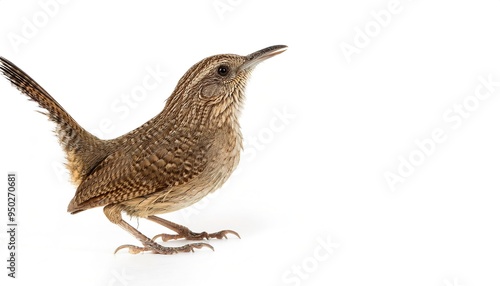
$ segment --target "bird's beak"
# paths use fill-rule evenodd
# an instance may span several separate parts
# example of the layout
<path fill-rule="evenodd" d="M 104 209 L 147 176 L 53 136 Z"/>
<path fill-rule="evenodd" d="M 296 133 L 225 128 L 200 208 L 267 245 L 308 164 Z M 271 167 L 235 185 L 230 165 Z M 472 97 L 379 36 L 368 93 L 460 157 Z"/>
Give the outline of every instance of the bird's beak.
<path fill-rule="evenodd" d="M 274 45 L 276 46 L 271 46 L 260 50 L 250 54 L 246 56 L 246 61 L 244 62 L 240 68 L 240 70 L 251 69 L 255 67 L 256 65 L 265 60 L 283 52 L 287 49 L 287 45 Z"/>

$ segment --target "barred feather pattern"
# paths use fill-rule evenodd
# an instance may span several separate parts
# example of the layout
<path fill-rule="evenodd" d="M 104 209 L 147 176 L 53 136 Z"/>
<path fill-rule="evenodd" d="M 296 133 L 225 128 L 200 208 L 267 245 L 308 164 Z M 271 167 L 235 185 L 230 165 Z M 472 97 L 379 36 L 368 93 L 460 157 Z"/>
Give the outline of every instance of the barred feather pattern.
<path fill-rule="evenodd" d="M 50 120 L 56 123 L 56 127 L 55 132 L 63 149 L 66 153 L 67 163 L 67 167 L 70 172 L 72 181 L 75 185 L 79 185 L 83 179 L 91 172 L 93 168 L 109 154 L 110 147 L 102 140 L 94 136 L 81 127 L 61 106 L 55 99 L 27 74 L 15 65 L 3 57 L 0 57 L 0 70 L 5 77 L 20 91 L 34 101 L 38 103 L 40 107 L 47 111 L 40 113 L 47 115 Z"/>

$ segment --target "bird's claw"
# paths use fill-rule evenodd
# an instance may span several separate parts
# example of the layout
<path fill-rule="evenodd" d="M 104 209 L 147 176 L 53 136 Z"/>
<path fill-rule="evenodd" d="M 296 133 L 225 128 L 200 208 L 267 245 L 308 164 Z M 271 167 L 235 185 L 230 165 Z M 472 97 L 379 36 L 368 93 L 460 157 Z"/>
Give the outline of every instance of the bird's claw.
<path fill-rule="evenodd" d="M 155 254 L 159 254 L 170 255 L 175 254 L 181 252 L 194 252 L 194 249 L 200 249 L 204 247 L 209 248 L 214 252 L 214 248 L 210 244 L 204 243 L 199 243 L 187 244 L 183 246 L 177 247 L 165 247 L 160 245 L 156 243 L 145 243 L 145 247 L 141 247 L 133 245 L 123 245 L 119 247 L 115 250 L 115 254 L 122 249 L 128 248 L 129 253 L 136 254 L 147 251 L 150 251 Z"/>
<path fill-rule="evenodd" d="M 217 232 L 213 233 L 209 233 L 205 232 L 197 233 L 190 231 L 189 231 L 185 233 L 180 233 L 175 235 L 169 234 L 159 234 L 155 236 L 154 236 L 152 240 L 154 241 L 159 238 L 161 238 L 163 242 L 166 242 L 170 240 L 175 240 L 184 238 L 186 240 L 204 240 L 204 239 L 208 240 L 212 238 L 221 239 L 225 238 L 226 239 L 227 239 L 227 235 L 230 234 L 234 235 L 239 238 L 241 238 L 239 234 L 237 232 L 230 230 L 224 230 Z"/>

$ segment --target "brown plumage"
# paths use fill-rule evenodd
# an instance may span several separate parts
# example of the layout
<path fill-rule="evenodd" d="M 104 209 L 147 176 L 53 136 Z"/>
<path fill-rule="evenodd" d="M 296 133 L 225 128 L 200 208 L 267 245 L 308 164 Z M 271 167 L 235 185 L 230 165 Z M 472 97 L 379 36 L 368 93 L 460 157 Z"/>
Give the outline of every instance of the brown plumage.
<path fill-rule="evenodd" d="M 24 72 L 9 61 L 0 57 L 0 70 L 12 84 L 46 110 L 46 115 L 57 125 L 56 132 L 67 157 L 67 166 L 77 190 L 67 209 L 72 214 L 103 205 L 104 212 L 110 221 L 120 226 L 135 236 L 144 246 L 122 245 L 117 250 L 127 247 L 132 254 L 147 251 L 163 254 L 192 251 L 196 248 L 212 247 L 205 243 L 194 243 L 179 247 L 164 247 L 153 241 L 159 236 L 164 240 L 183 238 L 190 240 L 226 237 L 229 233 L 239 236 L 235 231 L 226 230 L 209 234 L 205 232 L 195 233 L 184 227 L 160 218 L 154 215 L 174 211 L 189 206 L 220 187 L 228 178 L 238 164 L 242 141 L 238 119 L 244 98 L 244 90 L 249 76 L 256 64 L 285 50 L 286 46 L 279 45 L 269 47 L 246 56 L 225 54 L 209 57 L 192 66 L 179 81 L 174 91 L 159 114 L 135 130 L 112 140 L 101 140 L 85 130 L 39 85 Z M 150 239 L 124 221 L 121 216 L 121 211 L 136 217 L 146 218 L 175 231 L 177 235 L 161 234 Z"/>

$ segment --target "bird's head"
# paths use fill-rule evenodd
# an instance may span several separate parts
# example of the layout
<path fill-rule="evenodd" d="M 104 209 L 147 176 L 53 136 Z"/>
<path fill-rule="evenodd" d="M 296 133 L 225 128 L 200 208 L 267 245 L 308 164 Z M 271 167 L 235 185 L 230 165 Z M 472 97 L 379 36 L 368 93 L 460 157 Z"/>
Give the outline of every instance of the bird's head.
<path fill-rule="evenodd" d="M 252 71 L 257 64 L 286 50 L 287 46 L 281 45 L 276 45 L 257 51 L 246 56 L 242 56 L 233 54 L 222 54 L 209 57 L 202 60 L 190 68 L 179 81 L 173 93 L 167 101 L 165 108 L 165 112 L 184 123 L 202 126 L 210 126 L 219 127 L 223 124 L 232 121 L 229 123 L 237 123 L 237 119 L 244 97 L 244 92 L 246 84 Z"/>

